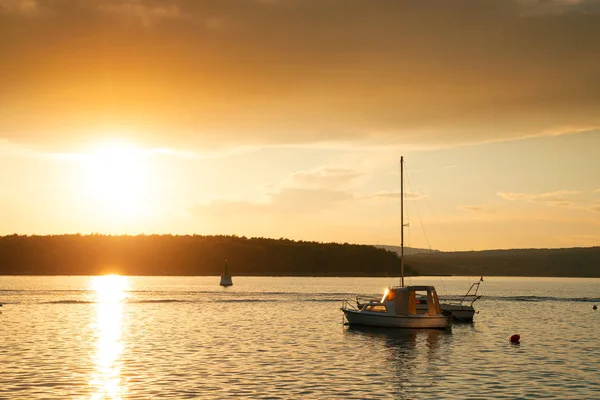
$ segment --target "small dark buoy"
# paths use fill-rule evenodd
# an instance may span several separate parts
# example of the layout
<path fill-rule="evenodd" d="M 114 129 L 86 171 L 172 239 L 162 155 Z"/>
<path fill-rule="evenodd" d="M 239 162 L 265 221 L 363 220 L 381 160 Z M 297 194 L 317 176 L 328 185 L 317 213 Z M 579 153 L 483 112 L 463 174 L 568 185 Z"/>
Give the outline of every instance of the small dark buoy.
<path fill-rule="evenodd" d="M 597 310 L 597 306 L 595 305 L 593 305 L 593 310 Z"/>
<path fill-rule="evenodd" d="M 519 344 L 520 339 L 520 335 L 516 334 L 515 334 L 510 337 L 510 342 L 514 344 Z"/>

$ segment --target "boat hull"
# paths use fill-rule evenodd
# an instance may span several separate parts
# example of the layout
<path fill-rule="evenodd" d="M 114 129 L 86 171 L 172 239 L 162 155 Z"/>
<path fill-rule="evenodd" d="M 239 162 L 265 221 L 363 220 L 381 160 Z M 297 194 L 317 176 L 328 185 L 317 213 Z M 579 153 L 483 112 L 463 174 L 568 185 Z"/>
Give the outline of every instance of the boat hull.
<path fill-rule="evenodd" d="M 427 316 L 423 315 L 405 316 L 396 316 L 383 314 L 379 315 L 375 313 L 369 313 L 341 308 L 347 320 L 350 325 L 357 325 L 383 327 L 395 328 L 426 329 L 443 329 L 447 327 L 448 323 L 448 318 L 444 316 Z"/>
<path fill-rule="evenodd" d="M 452 318 L 457 321 L 472 322 L 474 318 L 475 310 L 471 307 L 466 306 L 448 305 L 446 306 L 442 305 L 442 309 L 450 311 L 452 314 Z"/>
<path fill-rule="evenodd" d="M 440 306 L 443 311 L 447 311 L 451 312 L 451 317 L 453 320 L 465 322 L 472 322 L 474 318 L 475 311 L 473 307 L 469 306 L 464 306 L 456 304 L 446 304 L 442 303 Z M 427 305 L 419 304 L 417 306 L 417 310 L 427 311 Z"/>

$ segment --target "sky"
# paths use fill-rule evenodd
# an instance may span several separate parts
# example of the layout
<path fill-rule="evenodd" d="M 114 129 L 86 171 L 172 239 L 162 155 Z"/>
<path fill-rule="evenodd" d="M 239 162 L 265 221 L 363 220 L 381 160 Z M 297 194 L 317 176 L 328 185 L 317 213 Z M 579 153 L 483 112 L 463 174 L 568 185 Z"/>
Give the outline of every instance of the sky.
<path fill-rule="evenodd" d="M 450 250 L 600 246 L 600 4 L 598 0 L 221 0 L 0 0 L 0 234 L 221 234 L 327 242 L 400 245 L 400 156 L 405 158 L 405 246 Z"/>

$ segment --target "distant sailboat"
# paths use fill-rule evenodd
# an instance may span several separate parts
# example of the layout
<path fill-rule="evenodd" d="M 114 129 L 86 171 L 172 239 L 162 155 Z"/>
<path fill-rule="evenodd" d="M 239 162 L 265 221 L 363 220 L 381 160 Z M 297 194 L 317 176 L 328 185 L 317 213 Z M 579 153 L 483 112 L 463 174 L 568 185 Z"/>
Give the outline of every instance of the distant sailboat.
<path fill-rule="evenodd" d="M 233 285 L 232 278 L 229 274 L 228 271 L 228 267 L 227 260 L 225 260 L 224 272 L 223 273 L 221 276 L 220 283 L 221 286 L 231 286 Z"/>

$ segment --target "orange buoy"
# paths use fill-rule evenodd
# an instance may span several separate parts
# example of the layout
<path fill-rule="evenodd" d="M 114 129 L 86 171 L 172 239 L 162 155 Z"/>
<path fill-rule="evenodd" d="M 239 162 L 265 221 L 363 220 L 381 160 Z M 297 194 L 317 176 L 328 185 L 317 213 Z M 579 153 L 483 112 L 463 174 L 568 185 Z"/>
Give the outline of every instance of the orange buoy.
<path fill-rule="evenodd" d="M 519 344 L 520 339 L 520 335 L 516 334 L 515 334 L 510 337 L 510 342 L 514 344 Z"/>

